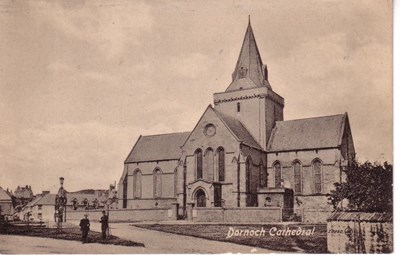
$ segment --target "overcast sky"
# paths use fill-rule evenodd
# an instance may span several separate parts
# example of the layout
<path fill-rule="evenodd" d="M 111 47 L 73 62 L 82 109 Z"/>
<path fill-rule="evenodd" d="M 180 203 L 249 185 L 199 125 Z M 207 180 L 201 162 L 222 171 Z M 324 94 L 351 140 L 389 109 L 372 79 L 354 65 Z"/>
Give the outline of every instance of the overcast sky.
<path fill-rule="evenodd" d="M 264 1 L 114 1 L 5 1 L 0 4 L 0 187 L 14 189 L 19 185 L 31 185 L 35 194 L 45 190 L 56 192 L 59 186 L 58 177 L 65 176 L 65 188 L 70 191 L 86 188 L 107 188 L 110 183 L 119 180 L 123 170 L 123 162 L 139 135 L 184 131 L 191 131 L 207 106 L 213 102 L 213 93 L 224 91 L 230 83 L 250 14 L 253 29 L 263 62 L 268 65 L 270 83 L 274 91 L 285 98 L 284 120 L 336 114 L 348 112 L 357 154 L 360 160 L 392 160 L 392 13 L 390 1 L 340 1 L 300 0 Z"/>

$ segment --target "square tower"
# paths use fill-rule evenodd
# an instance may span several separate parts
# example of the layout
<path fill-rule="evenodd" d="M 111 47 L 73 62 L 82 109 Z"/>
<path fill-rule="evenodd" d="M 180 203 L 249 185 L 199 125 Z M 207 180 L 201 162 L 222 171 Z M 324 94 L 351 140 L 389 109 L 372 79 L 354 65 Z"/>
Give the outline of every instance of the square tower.
<path fill-rule="evenodd" d="M 240 120 L 245 127 L 249 130 L 251 134 L 264 150 L 266 150 L 269 138 L 276 121 L 282 121 L 283 117 L 284 99 L 273 91 L 268 79 L 268 71 L 267 66 L 263 64 L 255 39 L 251 25 L 250 20 L 249 22 L 239 57 L 234 71 L 232 75 L 232 82 L 228 87 L 225 92 L 214 94 L 214 99 L 215 109 L 224 114 Z"/>

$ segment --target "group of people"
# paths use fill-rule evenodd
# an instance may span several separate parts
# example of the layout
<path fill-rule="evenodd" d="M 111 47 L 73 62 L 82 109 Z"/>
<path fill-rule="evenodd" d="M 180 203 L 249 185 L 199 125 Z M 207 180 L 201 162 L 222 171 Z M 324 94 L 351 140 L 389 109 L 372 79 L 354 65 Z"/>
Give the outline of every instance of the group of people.
<path fill-rule="evenodd" d="M 88 213 L 84 214 L 84 218 L 80 220 L 80 228 L 82 232 L 82 243 L 87 243 L 88 234 L 90 229 L 90 221 L 88 218 Z M 102 211 L 102 216 L 100 221 L 101 225 L 102 235 L 102 240 L 105 241 L 107 237 L 108 223 L 108 216 L 105 211 Z"/>

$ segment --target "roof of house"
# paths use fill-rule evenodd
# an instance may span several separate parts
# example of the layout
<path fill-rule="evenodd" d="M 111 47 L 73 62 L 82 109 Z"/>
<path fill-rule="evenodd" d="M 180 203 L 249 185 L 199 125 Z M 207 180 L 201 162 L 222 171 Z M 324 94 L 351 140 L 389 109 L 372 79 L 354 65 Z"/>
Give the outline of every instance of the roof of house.
<path fill-rule="evenodd" d="M 284 121 L 277 121 L 276 125 L 272 131 L 267 148 L 268 152 L 286 151 L 297 150 L 339 147 L 337 146 L 341 145 L 345 119 L 348 113 L 336 115 L 294 120 Z"/>
<path fill-rule="evenodd" d="M 72 205 L 73 204 L 73 200 L 76 199 L 79 204 L 83 204 L 81 203 L 86 199 L 87 199 L 89 203 L 93 203 L 94 200 L 97 199 L 99 203 L 100 201 L 107 198 L 107 196 L 103 196 L 103 197 L 96 194 L 91 194 L 73 193 L 67 193 L 67 203 L 68 205 Z"/>
<path fill-rule="evenodd" d="M 239 120 L 232 117 L 226 115 L 214 109 L 217 115 L 226 125 L 237 138 L 240 141 L 248 146 L 262 150 L 262 148 L 259 144 L 246 128 Z"/>
<path fill-rule="evenodd" d="M 10 195 L 1 187 L 0 188 L 0 201 L 12 201 L 12 199 Z"/>
<path fill-rule="evenodd" d="M 102 197 L 101 197 L 96 194 L 92 194 L 72 193 L 67 193 L 67 205 L 73 205 L 73 201 L 76 197 L 78 204 L 82 204 L 82 203 L 86 198 L 88 201 L 91 205 L 96 198 L 100 204 L 101 203 Z M 48 193 L 47 194 L 43 194 L 39 195 L 33 200 L 26 205 L 26 207 L 31 207 L 37 205 L 55 205 L 55 202 L 56 194 L 52 194 Z"/>
<path fill-rule="evenodd" d="M 24 207 L 25 209 L 25 207 L 27 208 L 35 205 L 38 201 L 42 199 L 43 195 L 37 195 L 36 198 L 35 198 L 31 201 L 27 203 Z"/>
<path fill-rule="evenodd" d="M 131 163 L 151 161 L 170 160 L 179 160 L 182 153 L 182 151 L 180 147 L 185 141 L 190 134 L 190 132 L 184 132 L 180 133 L 174 133 L 154 135 L 144 136 L 140 136 L 124 163 Z"/>

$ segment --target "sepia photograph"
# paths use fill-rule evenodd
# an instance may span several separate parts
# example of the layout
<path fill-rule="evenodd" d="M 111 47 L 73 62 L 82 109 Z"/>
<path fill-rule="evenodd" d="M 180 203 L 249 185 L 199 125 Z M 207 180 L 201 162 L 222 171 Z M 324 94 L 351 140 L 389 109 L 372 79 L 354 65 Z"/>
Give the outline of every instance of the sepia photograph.
<path fill-rule="evenodd" d="M 299 0 L 255 1 L 233 0 L 212 1 L 176 0 L 0 0 L 0 254 L 116 254 L 329 253 L 393 253 L 393 2 L 389 0 Z"/>

